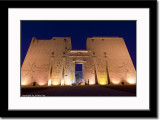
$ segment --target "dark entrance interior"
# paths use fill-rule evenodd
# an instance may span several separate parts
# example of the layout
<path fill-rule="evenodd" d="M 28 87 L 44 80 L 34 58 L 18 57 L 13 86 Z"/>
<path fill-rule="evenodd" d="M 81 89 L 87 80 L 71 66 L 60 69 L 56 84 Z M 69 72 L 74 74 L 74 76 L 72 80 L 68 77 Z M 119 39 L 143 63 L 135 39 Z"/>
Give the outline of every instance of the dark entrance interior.
<path fill-rule="evenodd" d="M 80 84 L 83 78 L 83 65 L 81 64 L 75 64 L 75 73 L 76 83 L 79 83 Z"/>

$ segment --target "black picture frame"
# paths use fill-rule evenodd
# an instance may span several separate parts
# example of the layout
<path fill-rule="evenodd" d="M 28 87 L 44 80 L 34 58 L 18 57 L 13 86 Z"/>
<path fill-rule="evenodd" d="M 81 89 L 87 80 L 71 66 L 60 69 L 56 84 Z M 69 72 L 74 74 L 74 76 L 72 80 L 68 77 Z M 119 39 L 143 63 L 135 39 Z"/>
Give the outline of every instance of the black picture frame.
<path fill-rule="evenodd" d="M 37 1 L 1 1 L 0 4 L 0 8 L 1 16 L 3 16 L 0 20 L 3 25 L 1 28 L 3 30 L 1 35 L 1 39 L 4 40 L 8 41 L 8 8 L 149 8 L 149 13 L 150 11 L 149 18 L 149 23 L 150 31 L 149 29 L 150 37 L 150 49 L 149 53 L 150 57 L 149 62 L 150 72 L 149 70 L 150 75 L 149 94 L 150 99 L 149 100 L 150 110 L 118 110 L 106 111 L 94 110 L 90 111 L 86 110 L 59 110 L 53 111 L 41 110 L 37 111 L 25 110 L 22 111 L 18 110 L 8 110 L 8 80 L 3 79 L 2 83 L 4 87 L 3 90 L 3 95 L 0 97 L 4 100 L 2 105 L 1 106 L 1 117 L 3 118 L 14 117 L 12 118 L 21 117 L 26 117 L 24 118 L 35 117 L 40 118 L 44 117 L 51 118 L 49 117 L 58 118 L 127 118 L 156 118 L 157 116 L 157 1 L 155 0 L 131 1 L 127 0 L 123 1 L 105 1 L 107 0 L 101 1 L 65 1 L 41 1 L 35 0 Z M 7 45 L 8 47 L 8 42 Z M 8 49 L 7 52 L 8 54 Z"/>

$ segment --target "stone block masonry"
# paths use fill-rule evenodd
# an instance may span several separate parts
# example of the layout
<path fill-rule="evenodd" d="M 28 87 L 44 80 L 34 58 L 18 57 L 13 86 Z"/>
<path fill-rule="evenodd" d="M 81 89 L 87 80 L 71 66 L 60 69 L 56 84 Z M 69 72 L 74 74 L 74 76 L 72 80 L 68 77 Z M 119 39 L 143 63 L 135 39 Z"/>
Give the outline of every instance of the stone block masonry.
<path fill-rule="evenodd" d="M 41 86 L 46 85 L 50 86 L 59 85 L 71 85 L 76 82 L 75 77 L 75 64 L 82 64 L 83 68 L 83 78 L 82 82 L 90 84 L 88 85 L 93 85 L 97 84 L 102 85 L 110 85 L 108 84 L 121 85 L 136 84 L 136 71 L 123 38 L 119 37 L 97 37 L 87 38 L 86 45 L 86 50 L 72 50 L 71 38 L 67 37 L 54 37 L 50 40 L 38 40 L 34 37 L 33 37 L 28 50 L 21 69 L 21 85 L 32 86 L 36 83 L 36 86 Z"/>

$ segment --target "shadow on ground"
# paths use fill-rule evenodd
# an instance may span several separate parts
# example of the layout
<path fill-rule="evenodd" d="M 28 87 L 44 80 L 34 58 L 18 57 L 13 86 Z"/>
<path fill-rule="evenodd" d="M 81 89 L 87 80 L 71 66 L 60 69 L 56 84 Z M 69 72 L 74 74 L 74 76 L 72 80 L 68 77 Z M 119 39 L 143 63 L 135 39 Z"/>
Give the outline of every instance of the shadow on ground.
<path fill-rule="evenodd" d="M 47 87 L 49 86 L 43 87 L 37 87 L 39 86 L 31 87 L 22 87 L 21 90 L 21 96 L 25 97 L 36 96 L 40 97 L 49 96 L 54 96 L 52 97 L 59 96 L 77 96 L 77 97 L 79 96 L 83 97 L 81 96 L 136 96 L 136 86 L 134 85 L 122 85 L 120 86 L 116 85 L 100 86 L 98 85 L 90 86 L 84 85 L 86 86 L 57 86 Z"/>

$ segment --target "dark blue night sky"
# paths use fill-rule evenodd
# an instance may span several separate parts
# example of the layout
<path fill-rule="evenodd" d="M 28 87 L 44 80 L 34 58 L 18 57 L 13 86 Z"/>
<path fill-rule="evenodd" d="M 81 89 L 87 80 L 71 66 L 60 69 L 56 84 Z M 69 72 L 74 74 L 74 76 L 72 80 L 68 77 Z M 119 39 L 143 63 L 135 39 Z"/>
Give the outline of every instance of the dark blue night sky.
<path fill-rule="evenodd" d="M 76 50 L 77 49 L 86 49 L 86 41 L 87 37 L 94 37 L 99 36 L 103 37 L 103 36 L 107 37 L 112 36 L 123 37 L 135 67 L 136 69 L 136 21 L 21 21 L 21 67 L 28 49 L 33 36 L 34 37 L 38 39 L 50 39 L 53 37 L 71 37 L 72 47 L 72 49 Z"/>

